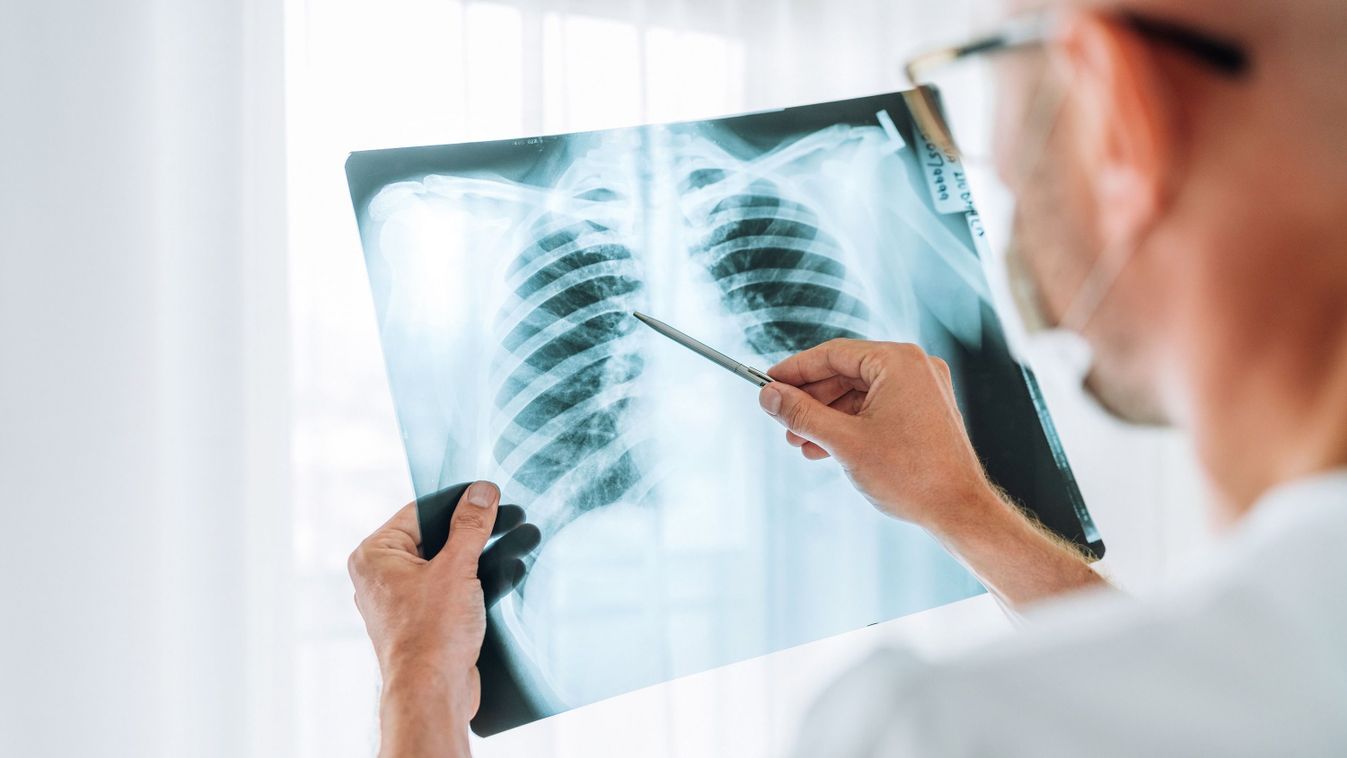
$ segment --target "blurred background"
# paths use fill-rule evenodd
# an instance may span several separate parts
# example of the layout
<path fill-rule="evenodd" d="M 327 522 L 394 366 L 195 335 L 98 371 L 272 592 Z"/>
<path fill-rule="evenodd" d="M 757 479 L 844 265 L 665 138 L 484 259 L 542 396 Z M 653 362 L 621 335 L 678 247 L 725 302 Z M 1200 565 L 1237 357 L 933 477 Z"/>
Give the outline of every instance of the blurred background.
<path fill-rule="evenodd" d="M 0 754 L 20 756 L 364 756 L 376 752 L 377 674 L 352 598 L 344 561 L 357 542 L 411 496 L 342 166 L 351 150 L 508 137 L 719 115 L 899 90 L 902 59 L 933 45 L 961 40 L 992 21 L 987 2 L 905 0 L 517 0 L 140 0 L 6 0 L 0 7 L 0 509 Z M 480 755 L 773 755 L 787 743 L 800 710 L 828 675 L 877 644 L 901 639 L 939 657 L 1006 629 L 998 608 L 986 597 L 591 706 L 477 745 Z M 1122 428 L 1095 414 L 1074 389 L 1044 379 L 1049 405 L 1109 551 L 1103 569 L 1130 591 L 1145 594 L 1199 562 L 1208 541 L 1202 486 L 1183 441 L 1167 433 Z"/>

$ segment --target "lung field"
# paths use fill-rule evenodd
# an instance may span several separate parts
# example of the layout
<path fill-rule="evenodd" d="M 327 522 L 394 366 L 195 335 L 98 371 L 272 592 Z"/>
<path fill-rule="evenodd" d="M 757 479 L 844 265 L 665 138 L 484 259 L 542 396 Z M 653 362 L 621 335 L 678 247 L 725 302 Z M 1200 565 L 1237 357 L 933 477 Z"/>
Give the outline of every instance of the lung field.
<path fill-rule="evenodd" d="M 494 456 L 518 484 L 539 495 L 559 488 L 556 498 L 578 512 L 617 501 L 641 477 L 623 421 L 634 403 L 633 385 L 645 366 L 626 337 L 637 327 L 629 313 L 645 289 L 631 251 L 613 230 L 596 221 L 573 221 L 544 216 L 536 241 L 520 254 L 508 272 L 515 286 L 504 316 L 512 325 L 501 344 L 517 361 L 498 391 L 494 403 L 508 417 L 494 447 Z"/>
<path fill-rule="evenodd" d="M 746 320 L 746 340 L 758 354 L 777 359 L 838 337 L 861 338 L 871 312 L 855 294 L 836 241 L 820 229 L 817 215 L 803 204 L 782 198 L 774 183 L 760 179 L 746 190 L 724 197 L 712 206 L 704 221 L 707 230 L 695 251 L 722 292 L 721 300 L 726 309 Z M 688 185 L 699 186 L 712 175 L 703 169 Z"/>

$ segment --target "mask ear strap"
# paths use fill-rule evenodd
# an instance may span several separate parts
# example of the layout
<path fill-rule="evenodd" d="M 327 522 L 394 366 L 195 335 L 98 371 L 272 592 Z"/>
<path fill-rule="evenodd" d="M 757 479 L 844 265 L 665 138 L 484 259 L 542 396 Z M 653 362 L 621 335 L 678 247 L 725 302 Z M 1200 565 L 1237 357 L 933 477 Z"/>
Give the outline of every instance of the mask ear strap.
<path fill-rule="evenodd" d="M 1082 335 L 1139 246 L 1121 238 L 1107 245 L 1075 295 L 1056 327 Z M 1025 157 L 1018 164 L 1021 179 L 1033 175 L 1028 172 L 1038 168 L 1041 162 L 1047 158 L 1047 142 L 1074 77 L 1074 67 L 1049 51 L 1049 72 L 1041 78 L 1031 102 L 1028 120 L 1037 127 L 1029 129 L 1037 138 L 1031 149 L 1020 153 Z M 1040 328 L 1047 329 L 1053 327 L 1041 302 L 1034 301 L 1027 312 L 1036 314 Z M 1022 298 L 1032 299 L 1040 295 L 1027 292 L 1016 292 L 1016 298 L 1024 311 Z M 1026 289 L 1024 284 L 1015 289 Z"/>
<path fill-rule="evenodd" d="M 1082 335 L 1127 267 L 1134 260 L 1143 240 L 1149 237 L 1157 222 L 1153 220 L 1137 234 L 1122 236 L 1106 245 L 1061 319 L 1060 327 Z M 1162 207 L 1168 208 L 1173 193 L 1167 190 Z"/>
<path fill-rule="evenodd" d="M 1020 324 L 1026 337 L 1052 328 L 1040 293 L 1018 242 L 1013 235 L 1004 255 L 1004 265 L 1007 279 L 1006 283 L 1020 320 Z"/>
<path fill-rule="evenodd" d="M 1083 335 L 1085 330 L 1129 263 L 1135 256 L 1138 245 L 1120 239 L 1106 247 L 1072 300 L 1060 322 L 1061 328 Z"/>

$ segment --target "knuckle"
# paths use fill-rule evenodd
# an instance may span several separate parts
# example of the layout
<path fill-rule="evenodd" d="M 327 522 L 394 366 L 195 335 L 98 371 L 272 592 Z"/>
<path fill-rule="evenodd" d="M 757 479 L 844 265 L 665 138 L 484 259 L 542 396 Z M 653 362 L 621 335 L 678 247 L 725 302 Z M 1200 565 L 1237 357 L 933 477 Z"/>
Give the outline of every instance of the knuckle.
<path fill-rule="evenodd" d="M 490 527 L 485 514 L 475 509 L 460 508 L 455 511 L 452 521 L 451 529 L 458 529 L 462 531 L 482 532 L 489 531 Z"/>
<path fill-rule="evenodd" d="M 816 352 L 822 355 L 840 355 L 846 353 L 863 342 L 850 338 L 838 337 L 829 340 L 812 349 L 811 352 Z"/>
<path fill-rule="evenodd" d="M 807 429 L 811 417 L 811 413 L 810 409 L 806 403 L 796 401 L 786 408 L 784 414 L 788 427 L 801 430 Z"/>
<path fill-rule="evenodd" d="M 365 558 L 363 545 L 357 548 L 348 556 L 347 565 L 348 574 L 353 579 L 357 579 L 362 576 L 364 572 Z"/>
<path fill-rule="evenodd" d="M 907 369 L 914 365 L 924 365 L 928 356 L 920 346 L 910 343 L 885 343 L 877 358 L 883 364 L 901 369 Z"/>
<path fill-rule="evenodd" d="M 933 361 L 939 383 L 947 387 L 953 387 L 953 381 L 952 372 L 947 362 L 939 358 L 934 358 Z"/>

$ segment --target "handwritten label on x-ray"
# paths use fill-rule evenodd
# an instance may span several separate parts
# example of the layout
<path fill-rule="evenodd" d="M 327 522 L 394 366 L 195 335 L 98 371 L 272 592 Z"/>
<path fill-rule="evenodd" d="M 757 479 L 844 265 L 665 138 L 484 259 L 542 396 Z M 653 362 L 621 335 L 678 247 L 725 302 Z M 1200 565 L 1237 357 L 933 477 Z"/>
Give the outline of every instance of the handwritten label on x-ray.
<path fill-rule="evenodd" d="M 969 210 L 966 217 L 970 233 L 973 239 L 976 251 L 984 263 L 990 261 L 992 256 L 992 249 L 987 238 L 985 226 L 979 213 L 975 210 Z"/>
<path fill-rule="evenodd" d="M 966 213 L 975 210 L 966 172 L 960 160 L 944 152 L 922 133 L 918 129 L 916 135 L 919 142 L 919 159 L 923 167 L 936 211 L 942 214 Z"/>

